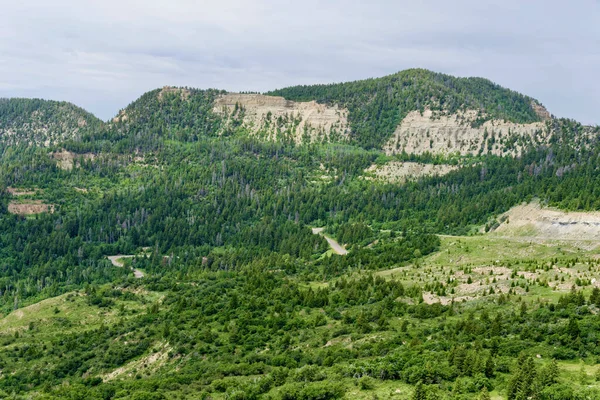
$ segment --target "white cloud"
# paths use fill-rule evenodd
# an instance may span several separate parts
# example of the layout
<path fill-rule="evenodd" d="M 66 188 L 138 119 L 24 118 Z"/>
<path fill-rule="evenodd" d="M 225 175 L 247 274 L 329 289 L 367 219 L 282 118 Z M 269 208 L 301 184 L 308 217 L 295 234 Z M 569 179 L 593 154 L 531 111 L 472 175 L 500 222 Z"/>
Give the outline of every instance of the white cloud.
<path fill-rule="evenodd" d="M 241 90 L 266 90 L 293 84 L 319 83 L 379 76 L 412 67 L 422 67 L 462 76 L 484 76 L 506 86 L 538 98 L 556 115 L 576 118 L 586 123 L 600 123 L 600 81 L 595 77 L 600 64 L 600 7 L 597 1 L 581 0 L 566 7 L 564 2 L 534 0 L 526 2 L 514 0 L 480 2 L 473 0 L 411 2 L 387 0 L 359 1 L 354 0 L 306 1 L 242 0 L 198 1 L 188 0 L 86 0 L 23 0 L 4 4 L 0 21 L 0 96 L 32 96 L 73 101 L 106 119 L 147 90 L 168 84 Z"/>

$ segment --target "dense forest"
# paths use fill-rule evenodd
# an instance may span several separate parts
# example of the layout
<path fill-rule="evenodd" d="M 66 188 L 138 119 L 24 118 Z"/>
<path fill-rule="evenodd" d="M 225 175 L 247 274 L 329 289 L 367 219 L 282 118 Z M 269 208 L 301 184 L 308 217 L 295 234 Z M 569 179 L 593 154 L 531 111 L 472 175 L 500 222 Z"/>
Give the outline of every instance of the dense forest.
<path fill-rule="evenodd" d="M 549 281 L 519 276 L 520 268 L 549 271 L 548 264 L 571 268 L 576 264 L 591 274 L 598 265 L 594 257 L 563 252 L 547 261 L 528 259 L 502 264 L 515 280 L 505 291 L 488 289 L 479 300 L 429 304 L 424 299 L 427 292 L 450 297 L 459 283 L 445 272 L 433 282 L 423 278 L 433 270 L 426 261 L 443 250 L 443 235 L 479 235 L 480 230 L 493 230 L 500 215 L 515 205 L 533 200 L 568 210 L 600 210 L 599 131 L 565 119 L 552 119 L 553 138 L 547 145 L 531 147 L 519 158 L 486 155 L 465 157 L 401 154 L 389 157 L 378 149 L 408 111 L 428 107 L 451 112 L 466 108 L 479 108 L 484 116 L 525 123 L 539 120 L 530 98 L 477 78 L 455 78 L 422 70 L 409 70 L 384 78 L 341 84 L 290 88 L 272 92 L 290 99 L 342 104 L 349 109 L 353 140 L 350 144 L 265 141 L 247 134 L 243 126 L 226 125 L 211 109 L 219 90 L 182 89 L 149 91 L 106 124 L 64 103 L 18 100 L 0 101 L 1 127 L 22 126 L 24 134 L 39 134 L 27 127 L 31 117 L 52 132 L 75 132 L 54 143 L 0 141 L 0 398 L 81 399 L 258 399 L 396 398 L 401 399 L 595 399 L 600 393 L 584 369 L 577 385 L 569 385 L 565 363 L 583 360 L 592 366 L 597 362 L 600 294 L 588 278 L 550 296 Z M 442 176 L 424 176 L 400 182 L 370 179 L 367 168 L 391 162 L 453 165 L 457 168 Z M 349 254 L 336 255 L 328 243 L 333 237 Z M 459 271 L 471 279 L 471 265 Z M 111 260 L 123 255 L 121 266 Z"/>

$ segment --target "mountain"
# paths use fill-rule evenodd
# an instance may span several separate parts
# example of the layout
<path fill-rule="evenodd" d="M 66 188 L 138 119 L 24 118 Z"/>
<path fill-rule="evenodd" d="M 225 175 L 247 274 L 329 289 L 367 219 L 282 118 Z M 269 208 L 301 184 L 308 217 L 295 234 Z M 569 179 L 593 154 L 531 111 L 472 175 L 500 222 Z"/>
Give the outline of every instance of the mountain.
<path fill-rule="evenodd" d="M 184 134 L 190 141 L 198 134 L 230 134 L 236 132 L 272 140 L 303 142 L 343 142 L 356 144 L 366 148 L 385 148 L 387 152 L 463 154 L 487 153 L 516 155 L 521 153 L 523 147 L 549 142 L 551 134 L 545 123 L 552 117 L 538 101 L 479 78 L 457 78 L 429 71 L 416 69 L 403 71 L 386 77 L 339 84 L 291 87 L 262 94 L 231 93 L 167 87 L 149 92 L 122 111 L 113 121 L 126 128 L 128 133 L 139 132 L 162 135 Z M 503 141 L 512 146 L 518 140 L 519 147 L 505 151 Z"/>
<path fill-rule="evenodd" d="M 122 111 L 113 121 L 130 136 L 135 132 L 154 142 L 161 134 L 192 141 L 200 135 L 231 135 L 252 136 L 271 141 L 303 143 L 346 143 L 368 148 L 382 149 L 388 154 L 482 155 L 487 154 L 518 156 L 537 146 L 547 145 L 561 135 L 553 118 L 539 101 L 502 87 L 482 78 L 457 78 L 425 70 L 415 69 L 380 78 L 339 84 L 291 87 L 262 94 L 225 92 L 166 87 L 149 92 Z M 589 142 L 593 137 L 590 130 L 581 129 L 580 136 L 570 138 L 572 144 Z"/>
<path fill-rule="evenodd" d="M 86 131 L 100 129 L 103 125 L 102 121 L 86 111 L 70 103 L 36 99 L 25 99 L 14 98 L 10 99 L 0 99 L 0 142 L 9 143 L 24 143 L 45 146 L 56 144 L 69 139 L 75 139 L 79 137 Z"/>
<path fill-rule="evenodd" d="M 442 115 L 460 115 L 465 112 L 475 112 L 473 116 L 465 122 L 478 126 L 489 120 L 503 120 L 520 124 L 529 124 L 549 119 L 549 114 L 538 101 L 495 84 L 488 80 L 480 78 L 458 78 L 421 69 L 411 69 L 381 78 L 336 84 L 292 87 L 273 91 L 266 94 L 281 96 L 289 100 L 302 101 L 315 101 L 325 104 L 335 104 L 348 109 L 348 115 L 353 141 L 362 146 L 380 148 L 389 140 L 401 122 L 410 112 L 430 110 L 435 111 Z"/>
<path fill-rule="evenodd" d="M 341 84 L 289 88 L 265 94 L 164 87 L 144 94 L 105 123 L 69 104 L 36 100 L 5 100 L 0 122 L 20 135 L 5 136 L 0 146 L 0 399 L 306 399 L 589 399 L 600 398 L 598 347 L 600 200 L 600 129 L 550 116 L 537 101 L 480 79 L 455 78 L 422 70 L 408 70 L 388 77 Z"/>
<path fill-rule="evenodd" d="M 64 103 L 45 102 L 40 100 L 4 100 L 0 113 L 6 136 L 11 136 L 13 141 L 22 140 L 43 144 L 55 143 L 61 139 L 77 138 L 83 126 L 94 128 L 85 130 L 98 139 L 107 138 L 113 142 L 123 139 L 135 144 L 140 150 L 152 148 L 160 136 L 193 141 L 200 135 L 222 135 L 237 134 L 257 136 L 266 140 L 305 142 L 339 142 L 356 144 L 365 148 L 385 149 L 387 153 L 477 154 L 518 155 L 527 147 L 548 143 L 554 133 L 547 123 L 553 118 L 538 101 L 479 78 L 457 78 L 421 69 L 413 69 L 380 78 L 338 84 L 290 87 L 262 94 L 227 93 L 222 91 L 167 87 L 146 93 L 123 110 L 106 126 L 84 111 Z"/>

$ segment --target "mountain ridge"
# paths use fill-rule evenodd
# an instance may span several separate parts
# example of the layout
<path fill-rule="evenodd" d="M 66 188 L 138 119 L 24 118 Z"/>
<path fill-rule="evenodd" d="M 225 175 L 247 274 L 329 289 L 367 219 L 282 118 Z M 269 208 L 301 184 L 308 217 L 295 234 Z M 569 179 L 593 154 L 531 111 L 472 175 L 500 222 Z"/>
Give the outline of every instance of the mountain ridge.
<path fill-rule="evenodd" d="M 110 121 L 103 122 L 84 110 L 69 103 L 40 100 L 14 99 L 13 102 L 26 102 L 46 104 L 48 110 L 61 109 L 56 104 L 77 111 L 78 119 L 57 111 L 43 114 L 47 121 L 37 122 L 41 127 L 32 126 L 27 120 L 33 118 L 31 112 L 16 116 L 0 108 L 0 141 L 44 145 L 58 145 L 63 142 L 96 141 L 104 140 L 107 145 L 125 141 L 138 152 L 156 148 L 160 136 L 193 142 L 203 135 L 251 135 L 268 141 L 319 142 L 342 142 L 354 144 L 367 149 L 379 149 L 391 154 L 404 152 L 418 154 L 424 153 L 474 155 L 485 153 L 500 155 L 518 156 L 527 148 L 548 144 L 555 132 L 547 122 L 555 119 L 538 100 L 503 87 L 485 78 L 459 78 L 422 69 L 409 69 L 382 77 L 339 83 L 293 86 L 259 94 L 235 93 L 221 90 L 166 86 L 146 92 L 117 113 Z M 12 119 L 13 128 L 7 127 Z"/>

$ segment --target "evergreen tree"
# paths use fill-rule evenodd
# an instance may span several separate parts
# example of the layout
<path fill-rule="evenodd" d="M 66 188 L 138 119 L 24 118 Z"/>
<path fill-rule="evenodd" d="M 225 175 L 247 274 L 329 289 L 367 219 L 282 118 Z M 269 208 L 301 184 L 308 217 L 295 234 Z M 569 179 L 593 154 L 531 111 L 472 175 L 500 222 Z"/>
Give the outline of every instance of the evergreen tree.
<path fill-rule="evenodd" d="M 419 381 L 415 386 L 415 387 L 411 400 L 427 400 L 427 391 L 425 387 L 424 386 L 422 381 Z"/>
<path fill-rule="evenodd" d="M 484 373 L 487 378 L 491 378 L 494 377 L 495 373 L 495 363 L 493 358 L 490 354 L 486 360 Z"/>
<path fill-rule="evenodd" d="M 508 389 L 508 400 L 526 400 L 535 393 L 536 368 L 532 357 L 523 355 L 519 357 L 517 368 L 509 382 Z"/>
<path fill-rule="evenodd" d="M 558 378 L 560 373 L 557 361 L 554 358 L 552 361 L 542 368 L 539 375 L 540 381 L 541 386 L 549 386 L 557 383 Z"/>
<path fill-rule="evenodd" d="M 486 387 L 484 387 L 479 395 L 478 400 L 491 400 L 490 394 L 489 393 Z"/>

